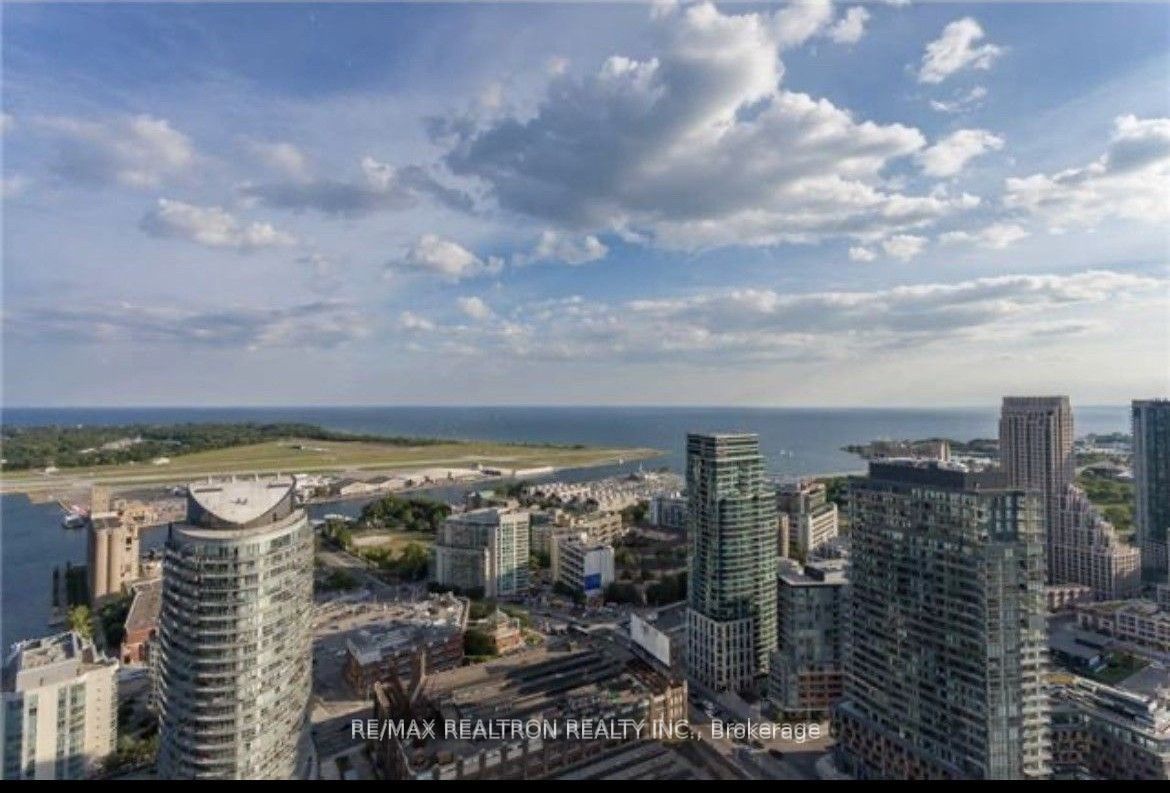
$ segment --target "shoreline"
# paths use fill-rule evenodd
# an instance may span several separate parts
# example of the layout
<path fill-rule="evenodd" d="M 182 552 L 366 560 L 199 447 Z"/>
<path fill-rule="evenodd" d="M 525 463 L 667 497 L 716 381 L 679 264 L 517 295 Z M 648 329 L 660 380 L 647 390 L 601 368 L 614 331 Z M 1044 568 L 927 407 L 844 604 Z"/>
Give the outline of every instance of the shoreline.
<path fill-rule="evenodd" d="M 438 468 L 455 468 L 459 466 L 438 464 L 432 461 L 386 465 L 377 463 L 342 467 L 322 466 L 285 466 L 244 470 L 206 471 L 185 476 L 158 475 L 145 477 L 119 476 L 108 478 L 100 476 L 80 476 L 72 479 L 52 481 L 31 479 L 27 482 L 13 482 L 0 475 L 0 496 L 24 495 L 33 503 L 45 503 L 70 499 L 74 495 L 85 492 L 98 485 L 107 487 L 111 493 L 155 489 L 164 490 L 204 479 L 228 476 L 262 476 L 308 474 L 343 477 L 359 474 L 364 477 L 395 475 Z M 550 469 L 539 477 L 554 476 L 564 471 L 605 467 L 656 459 L 669 455 L 668 451 L 641 447 L 632 447 L 615 454 L 609 449 L 598 449 L 611 454 L 579 463 L 555 465 L 528 464 L 522 470 L 545 468 Z M 499 474 L 470 479 L 435 480 L 407 488 L 364 493 L 313 500 L 305 503 L 322 503 L 363 499 L 382 495 L 445 487 L 468 486 L 517 479 L 511 474 Z M 512 445 L 524 449 L 522 444 L 501 444 L 502 448 Z M 587 453 L 588 449 L 571 449 L 571 451 Z"/>

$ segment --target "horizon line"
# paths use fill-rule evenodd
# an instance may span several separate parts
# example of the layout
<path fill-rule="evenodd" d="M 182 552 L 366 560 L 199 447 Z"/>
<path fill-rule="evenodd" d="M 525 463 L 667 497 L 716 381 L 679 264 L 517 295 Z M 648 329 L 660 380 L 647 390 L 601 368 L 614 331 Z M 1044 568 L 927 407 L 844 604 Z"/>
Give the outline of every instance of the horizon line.
<path fill-rule="evenodd" d="M 229 410 L 381 409 L 662 409 L 773 410 L 980 410 L 1000 407 L 998 400 L 994 403 L 928 405 L 900 404 L 867 405 L 863 404 L 819 405 L 812 404 L 786 405 L 750 404 L 746 405 L 690 403 L 678 404 L 626 403 L 486 403 L 464 404 L 451 403 L 437 404 L 420 403 L 240 404 L 87 405 L 83 404 L 55 405 L 0 405 L 0 413 L 10 410 L 44 411 L 55 410 Z M 1133 402 L 1167 397 L 1146 397 L 1125 402 L 1105 402 L 1081 403 L 1080 408 L 1130 408 Z M 1023 396 L 1065 396 L 1045 394 Z"/>

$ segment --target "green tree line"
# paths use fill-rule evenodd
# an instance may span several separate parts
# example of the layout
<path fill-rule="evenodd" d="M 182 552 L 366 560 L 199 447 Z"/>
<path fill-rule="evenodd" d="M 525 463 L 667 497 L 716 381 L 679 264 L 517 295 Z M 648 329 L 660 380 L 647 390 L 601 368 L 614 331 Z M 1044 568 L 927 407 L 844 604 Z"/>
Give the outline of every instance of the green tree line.
<path fill-rule="evenodd" d="M 16 470 L 54 466 L 61 468 L 149 461 L 160 456 L 172 457 L 192 453 L 291 438 L 326 441 L 361 441 L 397 446 L 429 445 L 447 442 L 432 438 L 351 434 L 324 429 L 316 425 L 301 423 L 242 423 L 132 424 L 112 426 L 5 426 L 0 436 L 3 446 L 3 470 Z M 102 449 L 103 445 L 116 443 L 126 441 L 114 448 Z"/>

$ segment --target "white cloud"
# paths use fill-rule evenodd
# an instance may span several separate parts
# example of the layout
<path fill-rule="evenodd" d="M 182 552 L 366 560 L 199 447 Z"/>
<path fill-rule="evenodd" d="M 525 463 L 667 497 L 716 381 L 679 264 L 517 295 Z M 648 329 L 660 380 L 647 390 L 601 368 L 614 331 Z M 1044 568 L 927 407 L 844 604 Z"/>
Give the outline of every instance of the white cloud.
<path fill-rule="evenodd" d="M 951 114 L 965 112 L 978 106 L 987 96 L 987 89 L 983 86 L 974 86 L 968 91 L 955 95 L 951 100 L 930 100 L 930 107 L 936 111 Z"/>
<path fill-rule="evenodd" d="M 1004 142 L 1002 138 L 982 129 L 961 129 L 940 140 L 917 155 L 917 160 L 925 175 L 940 178 L 952 177 L 960 173 L 969 161 L 985 153 L 1002 149 Z"/>
<path fill-rule="evenodd" d="M 854 246 L 849 248 L 848 254 L 851 261 L 860 262 L 869 262 L 874 260 L 878 257 L 873 251 L 867 248 L 858 246 Z"/>
<path fill-rule="evenodd" d="M 1103 220 L 1113 218 L 1159 224 L 1170 223 L 1170 118 L 1139 119 L 1131 114 L 1115 118 L 1113 134 L 1106 152 L 1087 165 L 1050 174 L 1040 173 L 1021 178 L 1008 178 L 1005 183 L 1004 203 L 1006 207 L 1025 211 L 1041 219 L 1055 232 L 1075 226 L 1094 226 Z"/>
<path fill-rule="evenodd" d="M 309 171 L 309 162 L 307 157 L 298 147 L 291 143 L 279 141 L 274 142 L 250 141 L 249 146 L 251 150 L 265 167 L 279 174 L 294 178 L 305 178 Z"/>
<path fill-rule="evenodd" d="M 413 332 L 429 332 L 435 330 L 435 324 L 431 321 L 410 311 L 405 311 L 400 314 L 398 323 L 400 328 L 406 331 Z"/>
<path fill-rule="evenodd" d="M 925 237 L 910 235 L 895 235 L 881 241 L 881 246 L 884 252 L 889 256 L 905 261 L 913 258 L 920 254 L 924 248 L 927 241 Z"/>
<path fill-rule="evenodd" d="M 546 70 L 548 74 L 555 76 L 562 75 L 566 73 L 570 65 L 570 61 L 567 57 L 561 56 L 554 56 L 549 58 L 546 64 Z"/>
<path fill-rule="evenodd" d="M 140 227 L 154 237 L 183 239 L 213 248 L 229 248 L 244 252 L 248 252 L 262 248 L 289 246 L 297 243 L 294 236 L 278 230 L 269 223 L 253 222 L 245 225 L 221 207 L 203 207 L 160 197 L 155 208 L 147 212 L 140 221 Z"/>
<path fill-rule="evenodd" d="M 461 191 L 444 185 L 427 169 L 414 165 L 398 168 L 367 156 L 360 161 L 361 178 L 347 180 L 300 175 L 285 181 L 256 184 L 244 184 L 240 189 L 241 194 L 273 208 L 297 211 L 313 210 L 329 216 L 358 217 L 381 211 L 401 211 L 414 208 L 427 199 L 442 205 L 466 211 L 472 208 L 471 198 Z"/>
<path fill-rule="evenodd" d="M 188 172 L 196 162 L 196 153 L 188 137 L 172 127 L 168 121 L 147 115 L 92 121 L 63 117 L 40 118 L 38 123 L 55 134 L 61 140 L 55 170 L 69 180 L 97 186 L 118 185 L 135 188 L 155 188 Z"/>
<path fill-rule="evenodd" d="M 475 296 L 468 297 L 459 297 L 456 301 L 458 309 L 464 314 L 469 317 L 476 320 L 484 320 L 489 318 L 494 315 L 491 309 L 481 298 Z"/>
<path fill-rule="evenodd" d="M 833 10 L 831 0 L 793 0 L 772 17 L 778 45 L 785 49 L 798 46 L 821 32 L 832 20 Z"/>
<path fill-rule="evenodd" d="M 447 240 L 433 234 L 425 234 L 410 246 L 403 257 L 389 266 L 391 270 L 403 269 L 433 274 L 452 282 L 479 276 L 498 273 L 502 267 L 502 261 L 495 256 L 484 260 L 454 241 Z"/>
<path fill-rule="evenodd" d="M 941 242 L 949 244 L 960 243 L 970 243 L 986 248 L 1001 250 L 1029 236 L 1029 232 L 1020 225 L 1012 223 L 995 223 L 974 231 L 967 231 L 963 230 L 944 233 L 938 238 Z"/>
<path fill-rule="evenodd" d="M 1023 340 L 1030 344 L 1057 331 L 1108 329 L 1109 324 L 1090 312 L 1143 310 L 1163 299 L 1167 280 L 1111 271 L 1091 271 L 1071 274 L 994 276 L 951 283 L 923 283 L 869 291 L 794 293 L 767 289 L 731 289 L 674 298 L 607 304 L 574 298 L 546 300 L 526 305 L 511 318 L 499 315 L 475 326 L 426 324 L 426 341 L 440 351 L 478 356 L 504 354 L 533 359 L 658 362 L 676 361 L 682 353 L 691 364 L 710 360 L 724 366 L 739 363 L 802 359 L 862 360 L 879 350 L 900 350 L 964 340 L 973 342 Z"/>
<path fill-rule="evenodd" d="M 658 15 L 656 56 L 638 60 L 614 55 L 593 76 L 554 79 L 534 115 L 481 122 L 468 118 L 443 124 L 446 163 L 456 175 L 479 180 L 503 209 L 579 234 L 614 233 L 665 248 L 691 250 L 724 245 L 769 245 L 781 242 L 810 242 L 829 237 L 882 236 L 924 227 L 967 206 L 965 200 L 898 192 L 890 187 L 883 172 L 894 161 L 914 154 L 926 144 L 921 132 L 911 127 L 860 120 L 828 101 L 781 89 L 781 49 L 817 30 L 825 4 L 790 5 L 775 13 L 724 14 L 705 2 Z"/>
<path fill-rule="evenodd" d="M 849 9 L 846 13 L 828 32 L 829 38 L 835 42 L 851 44 L 860 41 L 865 31 L 865 24 L 870 17 L 869 11 L 860 6 L 856 6 Z"/>
<path fill-rule="evenodd" d="M 55 341 L 72 344 L 127 342 L 153 349 L 159 345 L 235 349 L 288 348 L 332 348 L 369 335 L 368 324 L 353 305 L 340 301 L 320 301 L 283 307 L 263 308 L 248 306 L 197 308 L 153 302 L 147 305 L 124 302 L 108 303 L 82 301 L 71 304 L 56 304 L 52 309 L 17 311 L 5 316 L 6 331 L 24 338 Z"/>
<path fill-rule="evenodd" d="M 539 262 L 557 262 L 572 265 L 584 264 L 604 258 L 608 252 L 608 247 L 592 234 L 578 238 L 566 233 L 547 228 L 541 235 L 536 245 L 531 252 L 514 256 L 513 263 L 518 266 Z"/>
<path fill-rule="evenodd" d="M 939 38 L 929 43 L 923 56 L 918 78 L 921 83 L 939 84 L 953 74 L 966 69 L 987 70 L 1003 51 L 1000 47 L 990 43 L 978 44 L 985 36 L 983 29 L 976 20 L 969 16 L 947 24 Z"/>

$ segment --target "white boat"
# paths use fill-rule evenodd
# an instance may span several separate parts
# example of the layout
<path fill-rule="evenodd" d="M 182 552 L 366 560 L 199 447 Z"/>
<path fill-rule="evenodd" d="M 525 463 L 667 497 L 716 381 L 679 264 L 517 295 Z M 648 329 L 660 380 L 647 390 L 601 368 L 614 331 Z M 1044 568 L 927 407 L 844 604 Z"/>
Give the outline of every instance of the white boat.
<path fill-rule="evenodd" d="M 88 512 L 75 505 L 70 507 L 63 507 L 64 511 L 64 515 L 61 522 L 63 528 L 68 529 L 79 529 L 85 526 L 89 517 Z"/>

